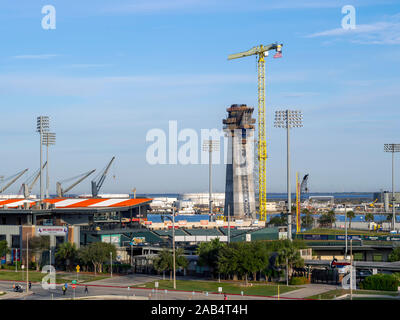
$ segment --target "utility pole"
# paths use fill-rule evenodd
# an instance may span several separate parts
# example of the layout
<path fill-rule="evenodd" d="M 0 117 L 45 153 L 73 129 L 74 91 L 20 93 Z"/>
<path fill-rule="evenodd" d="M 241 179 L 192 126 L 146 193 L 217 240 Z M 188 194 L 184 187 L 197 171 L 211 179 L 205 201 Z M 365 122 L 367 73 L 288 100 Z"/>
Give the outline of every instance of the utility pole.
<path fill-rule="evenodd" d="M 45 197 L 48 198 L 49 198 L 49 146 L 51 145 L 55 145 L 56 135 L 55 133 L 46 132 L 45 131 L 43 135 L 43 139 L 42 143 L 46 146 L 46 190 Z"/>
<path fill-rule="evenodd" d="M 348 252 L 347 241 L 348 241 L 347 238 L 348 238 L 347 235 L 347 209 L 346 204 L 344 204 L 345 218 L 345 258 L 347 261 L 347 250 Z"/>
<path fill-rule="evenodd" d="M 29 248 L 28 243 L 29 239 L 29 235 L 27 232 L 27 249 L 26 262 L 27 268 L 26 285 L 26 290 L 28 294 L 29 290 L 29 278 L 28 280 L 29 276 L 29 254 L 28 256 Z"/>
<path fill-rule="evenodd" d="M 173 207 L 173 213 L 172 217 L 173 221 L 173 256 L 173 286 L 175 290 L 176 288 L 176 267 L 175 262 L 176 264 L 175 247 L 175 207 Z"/>
<path fill-rule="evenodd" d="M 350 239 L 350 300 L 352 300 L 352 294 L 353 278 L 353 266 L 352 249 L 352 239 Z"/>
<path fill-rule="evenodd" d="M 43 134 L 48 132 L 49 130 L 49 117 L 47 116 L 40 116 L 38 117 L 37 118 L 37 131 L 40 135 L 40 202 L 39 200 L 40 205 L 40 207 L 43 199 L 43 188 L 42 169 L 42 152 L 43 138 Z"/>
<path fill-rule="evenodd" d="M 112 252 L 110 252 L 110 262 L 111 276 L 112 278 Z"/>
<path fill-rule="evenodd" d="M 395 230 L 395 200 L 394 181 L 394 153 L 399 152 L 400 152 L 400 144 L 384 144 L 384 151 L 387 152 L 391 152 L 392 154 L 392 216 L 392 230 Z"/>
<path fill-rule="evenodd" d="M 208 151 L 209 153 L 209 211 L 211 215 L 213 212 L 212 187 L 212 152 L 214 151 L 218 151 L 219 149 L 219 141 L 217 140 L 205 140 L 203 143 L 203 151 Z"/>
<path fill-rule="evenodd" d="M 288 239 L 292 241 L 292 224 L 291 201 L 291 196 L 290 173 L 290 128 L 297 127 L 303 127 L 302 120 L 302 112 L 298 110 L 294 111 L 295 110 L 285 110 L 281 111 L 275 111 L 275 122 L 274 126 L 278 128 L 282 128 L 286 129 L 287 133 L 287 184 L 288 206 L 287 214 L 288 224 Z"/>

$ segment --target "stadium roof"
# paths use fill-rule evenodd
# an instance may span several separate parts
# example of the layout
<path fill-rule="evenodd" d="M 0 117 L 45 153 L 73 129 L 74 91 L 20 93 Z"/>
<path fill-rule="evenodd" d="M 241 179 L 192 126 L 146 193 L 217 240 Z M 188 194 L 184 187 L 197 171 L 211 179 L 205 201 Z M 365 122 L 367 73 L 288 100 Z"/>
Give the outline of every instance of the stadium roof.
<path fill-rule="evenodd" d="M 64 209 L 73 208 L 101 208 L 124 207 L 130 207 L 151 202 L 153 200 L 149 198 L 139 199 L 121 199 L 99 198 L 56 198 L 52 199 L 44 199 L 43 202 L 51 204 L 54 204 L 55 208 L 60 208 Z M 16 208 L 25 204 L 23 203 L 28 203 L 28 206 L 31 207 L 39 201 L 30 200 L 26 199 L 9 199 L 7 200 L 0 201 L 0 208 L 5 206 L 11 208 Z"/>

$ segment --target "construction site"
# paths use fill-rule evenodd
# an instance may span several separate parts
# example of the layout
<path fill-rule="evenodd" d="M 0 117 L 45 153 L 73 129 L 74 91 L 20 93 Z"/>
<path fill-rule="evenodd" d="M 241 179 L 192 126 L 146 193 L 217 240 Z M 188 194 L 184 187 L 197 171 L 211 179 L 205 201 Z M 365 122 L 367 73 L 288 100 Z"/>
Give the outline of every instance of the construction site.
<path fill-rule="evenodd" d="M 55 133 L 50 132 L 49 117 L 40 115 L 37 119 L 37 131 L 40 136 L 40 165 L 38 170 L 27 177 L 28 168 L 7 177 L 1 176 L 0 197 L 0 241 L 5 239 L 12 253 L 2 258 L 2 263 L 18 261 L 26 264 L 24 252 L 30 236 L 50 236 L 50 261 L 54 263 L 54 253 L 60 244 L 67 241 L 73 243 L 78 247 L 101 241 L 114 244 L 118 249 L 118 262 L 131 263 L 135 272 L 153 272 L 152 261 L 160 250 L 171 247 L 174 242 L 196 261 L 194 254 L 197 245 L 217 238 L 222 242 L 291 239 L 307 240 L 314 253 L 305 252 L 303 256 L 309 260 L 328 260 L 334 257 L 346 255 L 344 240 L 336 235 L 330 238 L 322 234 L 307 234 L 323 222 L 320 218 L 327 212 L 334 212 L 336 219 L 332 223 L 337 230 L 347 228 L 347 211 L 355 212 L 349 224 L 359 230 L 392 232 L 391 236 L 357 238 L 359 242 L 355 250 L 364 261 L 376 261 L 374 254 L 380 255 L 381 261 L 386 261 L 389 252 L 400 238 L 395 231 L 400 229 L 400 224 L 394 217 L 392 221 L 386 218 L 390 210 L 398 210 L 400 202 L 400 192 L 391 199 L 389 192 L 376 193 L 373 200 L 337 198 L 327 195 L 309 195 L 308 174 L 302 177 L 296 172 L 295 196 L 290 187 L 289 143 L 287 147 L 287 165 L 288 193 L 279 199 L 267 201 L 267 141 L 265 131 L 265 59 L 271 50 L 275 52 L 274 58 L 282 58 L 282 44 L 275 43 L 255 47 L 248 51 L 230 55 L 229 60 L 256 55 L 258 66 L 258 124 L 253 116 L 254 108 L 243 104 L 234 104 L 227 108 L 227 116 L 222 121 L 223 129 L 228 139 L 228 161 L 226 168 L 224 193 L 212 193 L 210 166 L 210 192 L 202 194 L 191 193 L 183 194 L 178 197 L 136 197 L 136 189 L 131 193 L 117 195 L 101 193 L 103 185 L 116 158 L 114 156 L 94 177 L 95 168 L 73 177 L 56 182 L 54 196 L 49 193 L 49 146 L 55 145 Z M 302 115 L 300 111 L 285 110 L 276 112 L 276 127 L 285 129 L 289 140 L 289 129 L 302 126 Z M 90 180 L 90 193 L 79 195 L 72 194 L 75 187 Z M 16 196 L 5 193 L 13 184 L 22 183 L 19 192 Z M 199 272 L 193 263 L 188 269 L 194 273 Z M 39 185 L 39 195 L 33 194 L 34 186 Z M 46 147 L 46 158 L 43 162 L 42 147 Z M 373 219 L 367 219 L 368 212 L 374 215 Z"/>

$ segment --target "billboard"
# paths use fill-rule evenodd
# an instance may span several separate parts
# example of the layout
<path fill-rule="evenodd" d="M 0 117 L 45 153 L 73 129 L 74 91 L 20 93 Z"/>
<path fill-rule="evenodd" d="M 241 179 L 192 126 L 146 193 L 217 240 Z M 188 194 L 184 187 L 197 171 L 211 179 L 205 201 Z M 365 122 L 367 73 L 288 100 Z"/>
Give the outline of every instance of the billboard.
<path fill-rule="evenodd" d="M 40 236 L 54 235 L 55 236 L 66 236 L 68 231 L 68 229 L 67 227 L 59 226 L 38 226 L 40 227 L 36 227 L 36 234 Z"/>
<path fill-rule="evenodd" d="M 104 242 L 113 244 L 117 246 L 120 246 L 120 239 L 121 235 L 117 234 L 118 235 L 102 235 L 101 237 L 101 241 Z"/>
<path fill-rule="evenodd" d="M 145 239 L 146 241 L 145 237 L 136 237 L 132 238 L 132 241 L 131 241 L 133 245 L 142 244 L 140 243 L 145 243 Z"/>

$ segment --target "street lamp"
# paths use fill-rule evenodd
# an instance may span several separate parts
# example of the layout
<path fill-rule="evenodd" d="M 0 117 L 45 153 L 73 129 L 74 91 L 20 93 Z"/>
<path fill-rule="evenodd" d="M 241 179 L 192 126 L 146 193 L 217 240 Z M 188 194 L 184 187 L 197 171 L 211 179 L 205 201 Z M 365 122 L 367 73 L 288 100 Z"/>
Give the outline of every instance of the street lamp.
<path fill-rule="evenodd" d="M 173 221 L 173 235 L 172 239 L 173 245 L 173 286 L 175 290 L 176 288 L 176 264 L 175 247 L 175 206 L 173 206 L 172 223 Z"/>
<path fill-rule="evenodd" d="M 209 153 L 209 209 L 211 215 L 212 213 L 212 186 L 212 152 L 215 151 L 219 151 L 219 147 L 220 145 L 218 140 L 204 140 L 203 143 L 203 151 L 208 151 Z"/>
<path fill-rule="evenodd" d="M 302 122 L 303 118 L 302 112 L 299 110 L 281 110 L 279 111 L 275 111 L 275 121 L 274 126 L 277 128 L 282 128 L 286 129 L 287 133 L 287 182 L 288 204 L 288 239 L 292 241 L 292 230 L 291 207 L 291 198 L 290 175 L 290 128 L 300 127 L 304 126 Z"/>
<path fill-rule="evenodd" d="M 46 169 L 46 198 L 49 198 L 49 155 L 48 151 L 49 149 L 49 145 L 55 145 L 56 139 L 56 134 L 54 133 L 49 132 L 45 132 L 44 131 L 42 144 L 46 146 L 46 162 L 47 160 Z"/>
<path fill-rule="evenodd" d="M 112 278 L 112 252 L 110 252 L 110 262 L 111 276 Z"/>
<path fill-rule="evenodd" d="M 43 188 L 42 169 L 42 155 L 43 135 L 48 132 L 49 132 L 49 117 L 47 116 L 40 116 L 38 117 L 37 118 L 37 130 L 36 130 L 40 135 L 40 204 L 43 199 Z"/>
<path fill-rule="evenodd" d="M 347 246 L 347 242 L 348 238 L 347 233 L 347 207 L 345 202 L 344 206 L 345 216 L 345 258 L 347 261 L 347 250 L 348 252 Z"/>
<path fill-rule="evenodd" d="M 387 152 L 391 152 L 392 154 L 392 215 L 393 213 L 392 222 L 392 230 L 395 230 L 395 200 L 394 181 L 394 153 L 399 152 L 400 152 L 400 144 L 384 144 L 384 151 Z"/>

